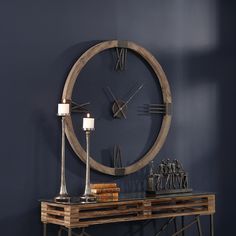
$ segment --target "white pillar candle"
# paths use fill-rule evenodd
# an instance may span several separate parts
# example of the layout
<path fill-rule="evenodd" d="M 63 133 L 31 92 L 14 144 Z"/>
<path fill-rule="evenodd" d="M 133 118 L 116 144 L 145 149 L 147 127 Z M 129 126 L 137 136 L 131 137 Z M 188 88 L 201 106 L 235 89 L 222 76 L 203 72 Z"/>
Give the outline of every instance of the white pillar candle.
<path fill-rule="evenodd" d="M 69 115 L 70 113 L 70 104 L 65 102 L 67 101 L 65 100 L 64 98 L 63 103 L 59 103 L 58 106 L 58 115 L 61 116 Z"/>
<path fill-rule="evenodd" d="M 88 113 L 87 112 L 87 117 L 85 118 L 83 118 L 83 129 L 86 130 L 90 130 L 94 129 L 94 118 L 90 118 L 90 114 Z"/>

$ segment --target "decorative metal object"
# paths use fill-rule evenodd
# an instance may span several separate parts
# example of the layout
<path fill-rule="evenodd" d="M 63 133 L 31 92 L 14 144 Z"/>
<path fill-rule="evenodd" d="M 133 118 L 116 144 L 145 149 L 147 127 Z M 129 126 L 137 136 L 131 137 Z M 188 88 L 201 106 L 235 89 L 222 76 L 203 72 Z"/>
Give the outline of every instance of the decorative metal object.
<path fill-rule="evenodd" d="M 90 114 L 88 112 L 87 117 L 88 118 L 83 118 L 83 130 L 85 131 L 86 135 L 86 175 L 85 190 L 83 195 L 80 199 L 82 203 L 89 203 L 96 202 L 96 197 L 93 193 L 92 195 L 90 184 L 90 134 L 94 129 L 94 119 L 92 118 L 90 118 Z"/>
<path fill-rule="evenodd" d="M 164 194 L 177 193 L 181 193 L 190 192 L 193 190 L 189 188 L 188 174 L 187 173 L 183 168 L 182 164 L 177 160 L 172 160 L 168 159 L 166 160 L 162 160 L 161 163 L 157 166 L 156 171 L 154 171 L 153 162 L 152 164 L 148 178 L 147 191 L 149 193 Z"/>
<path fill-rule="evenodd" d="M 55 201 L 64 202 L 69 202 L 71 199 L 67 191 L 65 173 L 65 117 L 70 115 L 70 104 L 66 103 L 66 100 L 63 100 L 63 103 L 59 104 L 58 105 L 58 113 L 57 115 L 61 117 L 61 126 L 62 124 L 61 135 L 62 140 L 61 143 L 61 178 L 60 191 L 58 196 L 54 198 Z"/>

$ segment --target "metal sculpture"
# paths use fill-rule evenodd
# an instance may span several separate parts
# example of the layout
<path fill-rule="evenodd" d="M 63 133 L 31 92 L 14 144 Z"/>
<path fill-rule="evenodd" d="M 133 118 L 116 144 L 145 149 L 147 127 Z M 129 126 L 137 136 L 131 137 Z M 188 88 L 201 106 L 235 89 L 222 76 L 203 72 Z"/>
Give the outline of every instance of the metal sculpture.
<path fill-rule="evenodd" d="M 176 160 L 165 159 L 167 160 L 162 160 L 160 164 L 155 169 L 152 161 L 151 165 L 147 183 L 147 192 L 150 193 L 162 194 L 179 193 L 189 192 L 193 191 L 189 187 L 188 173 L 185 171 L 180 161 Z M 156 171 L 153 170 L 156 169 Z"/>

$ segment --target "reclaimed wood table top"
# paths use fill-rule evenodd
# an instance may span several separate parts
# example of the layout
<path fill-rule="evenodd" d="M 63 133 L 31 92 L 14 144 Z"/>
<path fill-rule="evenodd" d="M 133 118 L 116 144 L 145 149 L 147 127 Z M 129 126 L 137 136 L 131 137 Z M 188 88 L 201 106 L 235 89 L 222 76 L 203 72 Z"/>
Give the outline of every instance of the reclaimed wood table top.
<path fill-rule="evenodd" d="M 215 213 L 215 193 L 195 193 L 187 193 L 163 195 L 147 195 L 144 193 L 128 193 L 120 194 L 118 201 L 110 202 L 88 203 L 84 204 L 79 202 L 79 198 L 73 198 L 70 202 L 64 203 L 56 202 L 52 200 L 41 200 L 41 221 L 44 223 L 56 224 L 70 228 L 78 228 L 87 227 L 91 225 L 112 223 L 130 221 L 165 218 L 181 216 L 196 215 L 210 215 Z"/>

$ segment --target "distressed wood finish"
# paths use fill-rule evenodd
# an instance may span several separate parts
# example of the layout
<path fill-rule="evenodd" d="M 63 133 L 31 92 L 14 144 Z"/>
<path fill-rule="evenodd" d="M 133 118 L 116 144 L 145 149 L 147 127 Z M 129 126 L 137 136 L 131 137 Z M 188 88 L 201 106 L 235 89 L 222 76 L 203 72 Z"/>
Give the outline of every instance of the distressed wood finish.
<path fill-rule="evenodd" d="M 80 228 L 87 227 L 91 225 L 103 224 L 120 222 L 131 221 L 166 218 L 195 215 L 210 215 L 215 213 L 215 195 L 211 194 L 204 195 L 180 196 L 173 197 L 149 198 L 138 200 L 129 200 L 123 201 L 102 203 L 86 204 L 67 204 L 48 202 L 45 201 L 41 202 L 41 221 L 46 224 L 50 223 L 67 227 L 68 228 Z"/>
<path fill-rule="evenodd" d="M 132 42 L 128 41 L 122 41 L 115 40 L 111 41 L 106 41 L 98 44 L 92 47 L 85 52 L 76 62 L 72 68 L 66 80 L 62 96 L 62 99 L 71 100 L 72 93 L 74 85 L 79 74 L 82 69 L 92 57 L 101 52 L 108 49 L 120 47 L 124 47 L 128 49 L 132 50 L 138 54 L 146 60 L 153 70 L 160 84 L 163 98 L 163 102 L 170 105 L 172 101 L 170 89 L 166 76 L 161 66 L 152 54 L 144 48 Z M 163 145 L 165 141 L 170 127 L 171 121 L 171 117 L 170 113 L 164 115 L 160 131 L 151 149 L 141 158 L 133 164 L 124 168 L 124 176 L 135 172 L 139 170 L 148 164 L 152 160 L 153 160 L 160 150 Z M 66 135 L 72 148 L 79 158 L 85 163 L 86 161 L 86 153 L 79 142 L 77 138 L 73 127 L 72 120 L 69 115 L 66 119 Z M 111 175 L 117 175 L 116 169 L 104 165 L 96 161 L 91 157 L 90 160 L 90 166 L 94 169 L 103 173 Z"/>

